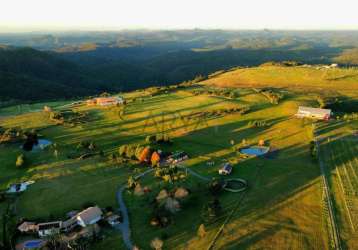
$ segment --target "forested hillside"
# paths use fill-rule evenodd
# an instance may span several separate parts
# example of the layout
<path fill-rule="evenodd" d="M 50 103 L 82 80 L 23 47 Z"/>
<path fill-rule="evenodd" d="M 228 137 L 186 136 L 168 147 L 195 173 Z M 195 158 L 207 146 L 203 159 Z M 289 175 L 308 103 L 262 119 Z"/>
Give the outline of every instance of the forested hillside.
<path fill-rule="evenodd" d="M 101 88 L 101 84 L 90 78 L 75 64 L 59 58 L 58 56 L 28 48 L 21 48 L 17 49 L 0 49 L 0 98 L 4 100 L 14 99 L 25 100 L 35 100 L 42 99 L 63 98 L 72 97 L 94 93 Z"/>
<path fill-rule="evenodd" d="M 257 66 L 268 61 L 295 61 L 308 64 L 329 64 L 335 62 L 348 66 L 357 64 L 357 46 L 358 32 L 318 31 L 313 32 L 275 31 L 266 30 L 262 31 L 188 30 L 176 31 L 133 31 L 111 32 L 90 32 L 42 34 L 0 34 L 0 100 L 15 100 L 26 101 L 65 98 L 95 94 L 105 91 L 127 91 L 157 85 L 164 85 L 173 84 L 189 80 L 201 75 L 208 75 L 219 70 L 224 70 L 239 66 L 246 67 Z"/>

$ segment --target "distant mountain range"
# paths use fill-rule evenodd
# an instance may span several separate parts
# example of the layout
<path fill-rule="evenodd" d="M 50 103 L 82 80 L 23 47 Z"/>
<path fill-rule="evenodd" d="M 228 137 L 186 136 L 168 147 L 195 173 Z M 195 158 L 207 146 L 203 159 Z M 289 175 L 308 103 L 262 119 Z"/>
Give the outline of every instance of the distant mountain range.
<path fill-rule="evenodd" d="M 100 90 L 101 84 L 93 79 L 88 77 L 79 66 L 74 63 L 70 62 L 50 53 L 38 51 L 30 48 L 8 48 L 6 49 L 0 49 L 0 97 L 4 100 L 14 99 L 25 100 L 32 100 L 61 98 L 65 98 L 96 93 L 96 90 Z"/>
<path fill-rule="evenodd" d="M 65 98 L 94 94 L 104 91 L 116 91 L 131 90 L 154 85 L 165 85 L 180 82 L 191 79 L 198 75 L 206 75 L 221 69 L 226 69 L 237 66 L 255 66 L 268 61 L 276 61 L 293 60 L 312 64 L 338 62 L 344 64 L 353 65 L 357 64 L 358 32 L 319 31 L 315 32 L 273 31 L 267 30 L 261 31 L 183 30 L 176 31 L 134 31 L 112 32 L 81 32 L 45 34 L 28 33 L 24 34 L 0 34 L 0 100 L 17 100 L 26 101 Z"/>

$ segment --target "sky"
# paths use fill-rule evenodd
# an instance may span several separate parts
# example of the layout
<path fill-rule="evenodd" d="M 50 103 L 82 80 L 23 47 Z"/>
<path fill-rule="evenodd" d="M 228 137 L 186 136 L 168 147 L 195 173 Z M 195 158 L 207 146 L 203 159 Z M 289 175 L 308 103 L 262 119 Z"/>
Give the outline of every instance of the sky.
<path fill-rule="evenodd" d="M 274 29 L 358 29 L 358 0 L 230 0 L 0 0 L 0 32 L 55 30 L 106 30 L 129 29 L 185 29 L 192 28 L 215 29 L 261 29 L 265 28 Z"/>

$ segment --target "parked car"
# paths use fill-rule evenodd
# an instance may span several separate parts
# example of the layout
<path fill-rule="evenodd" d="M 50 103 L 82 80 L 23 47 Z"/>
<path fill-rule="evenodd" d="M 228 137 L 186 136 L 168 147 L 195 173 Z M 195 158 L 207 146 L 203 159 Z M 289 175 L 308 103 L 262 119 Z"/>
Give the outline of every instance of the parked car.
<path fill-rule="evenodd" d="M 121 223 L 121 216 L 116 214 L 114 214 L 110 216 L 107 218 L 108 225 L 109 224 L 112 226 L 116 225 Z"/>
<path fill-rule="evenodd" d="M 221 168 L 219 170 L 219 174 L 222 175 L 227 175 L 231 174 L 232 170 L 232 167 L 230 163 L 226 163 L 224 164 L 223 164 Z"/>

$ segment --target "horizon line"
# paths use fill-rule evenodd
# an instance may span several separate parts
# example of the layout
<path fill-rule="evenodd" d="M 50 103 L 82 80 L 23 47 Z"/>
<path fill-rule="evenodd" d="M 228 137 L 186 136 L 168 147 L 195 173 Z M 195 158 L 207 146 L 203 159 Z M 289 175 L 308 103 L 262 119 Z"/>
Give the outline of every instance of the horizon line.
<path fill-rule="evenodd" d="M 28 29 L 21 30 L 16 28 L 12 30 L 8 27 L 0 27 L 0 34 L 29 33 L 34 33 L 51 32 L 55 33 L 62 32 L 66 33 L 67 32 L 114 32 L 137 31 L 193 31 L 197 30 L 208 31 L 358 31 L 358 27 L 354 28 L 353 27 L 347 28 L 285 28 L 270 28 L 266 27 L 258 28 L 249 28 L 211 27 L 197 27 L 169 28 L 156 28 L 140 27 L 134 28 L 136 27 L 118 28 L 111 27 L 105 28 L 84 27 L 72 28 L 58 27 L 50 28 Z"/>

